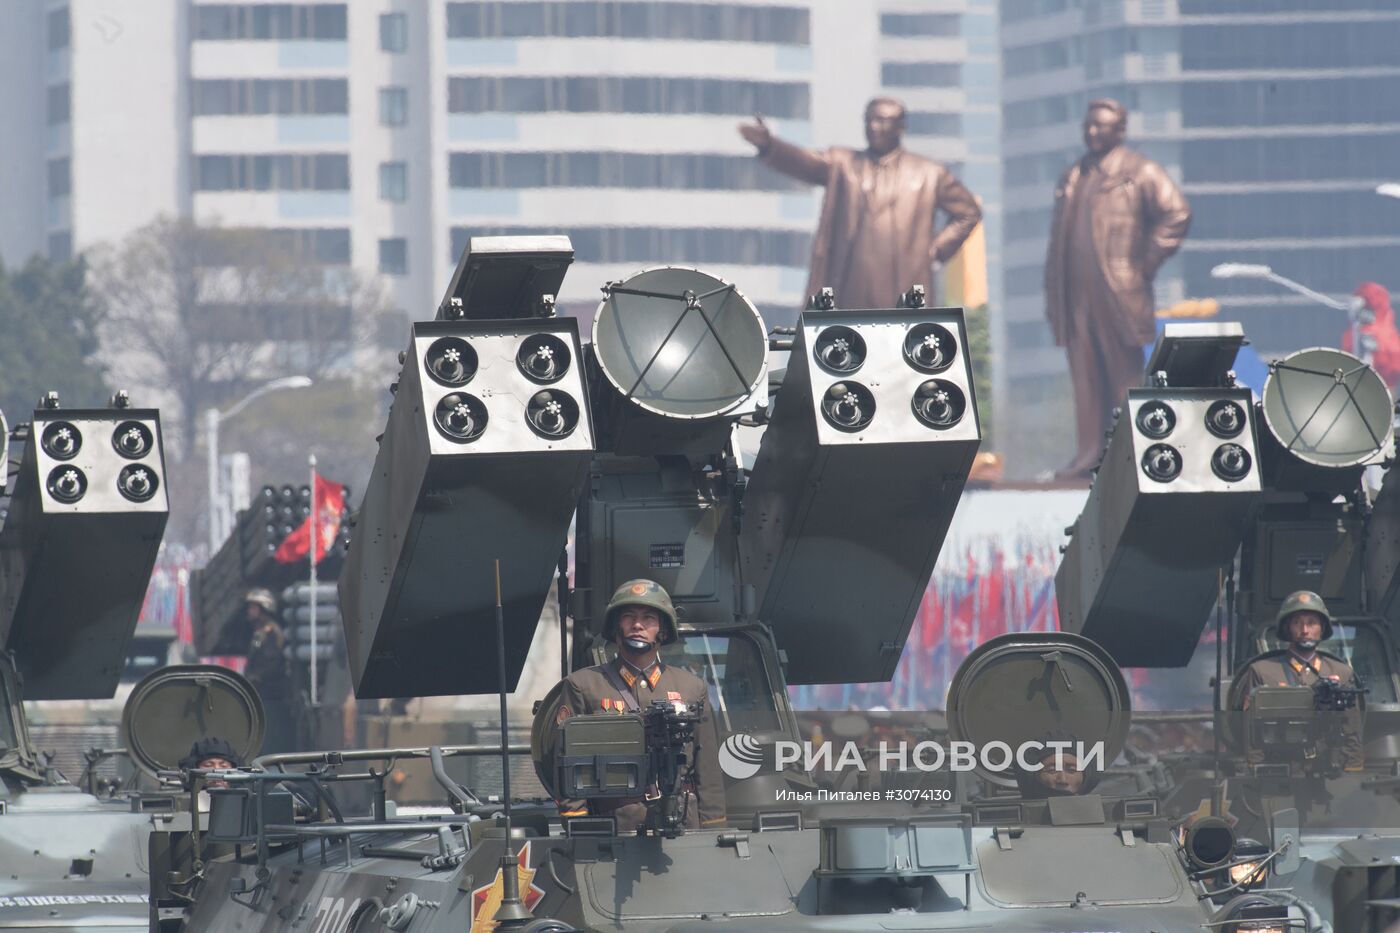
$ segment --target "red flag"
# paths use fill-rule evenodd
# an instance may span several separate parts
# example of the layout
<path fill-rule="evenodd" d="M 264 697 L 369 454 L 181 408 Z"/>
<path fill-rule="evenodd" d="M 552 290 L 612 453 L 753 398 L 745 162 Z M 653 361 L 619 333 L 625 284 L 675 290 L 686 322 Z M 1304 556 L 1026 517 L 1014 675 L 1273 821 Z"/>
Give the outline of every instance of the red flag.
<path fill-rule="evenodd" d="M 344 508 L 344 485 L 323 479 L 313 474 L 314 484 L 312 513 L 292 532 L 286 537 L 273 556 L 275 560 L 284 563 L 294 563 L 306 557 L 310 551 L 312 520 L 317 520 L 315 562 L 319 564 L 328 552 L 340 529 L 341 514 Z"/>

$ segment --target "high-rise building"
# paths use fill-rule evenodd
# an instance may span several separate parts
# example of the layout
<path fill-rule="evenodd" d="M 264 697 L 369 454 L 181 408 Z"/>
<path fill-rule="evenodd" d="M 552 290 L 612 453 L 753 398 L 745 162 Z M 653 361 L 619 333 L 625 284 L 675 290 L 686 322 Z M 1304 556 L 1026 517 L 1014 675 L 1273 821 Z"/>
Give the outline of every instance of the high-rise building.
<path fill-rule="evenodd" d="M 212 3 L 193 0 L 15 0 L 0 38 L 0 123 L 14 129 L 0 159 L 0 258 L 14 263 L 35 252 L 61 257 L 120 238 L 162 214 L 268 231 L 321 262 L 383 276 L 390 302 L 408 318 L 430 317 L 468 235 L 556 230 L 571 234 L 578 257 L 559 300 L 569 311 L 592 311 L 600 284 L 650 264 L 700 265 L 730 279 L 775 318 L 799 308 L 821 192 L 761 166 L 735 126 L 761 112 L 778 134 L 797 143 L 863 145 L 861 113 L 868 97 L 887 92 L 909 100 L 911 148 L 987 175 L 985 150 L 973 161 L 964 134 L 964 74 L 989 70 L 985 36 L 964 38 L 965 14 L 990 0 L 886 0 L 870 5 L 834 0 L 470 0 L 386 0 Z M 989 139 L 990 105 L 979 88 L 972 124 Z M 977 62 L 967 65 L 969 41 L 980 42 Z"/>
<path fill-rule="evenodd" d="M 1260 279 L 1214 280 L 1210 269 L 1222 262 L 1260 263 L 1322 292 L 1344 297 L 1366 278 L 1400 284 L 1392 271 L 1400 240 L 1399 214 L 1375 195 L 1376 184 L 1400 177 L 1400 98 L 1389 91 L 1400 72 L 1400 5 L 1386 0 L 1001 0 L 1004 187 L 1004 284 L 1008 314 L 1001 353 L 1008 362 L 1010 398 L 1005 433 L 1018 447 L 1011 468 L 1024 474 L 1062 465 L 1073 448 L 1073 420 L 1063 352 L 1054 346 L 1043 318 L 1042 269 L 1055 183 L 1061 171 L 1083 152 L 1080 125 L 1086 103 L 1096 97 L 1116 97 L 1130 110 L 1129 143 L 1160 163 L 1182 184 L 1194 210 L 1191 231 L 1181 252 L 1160 271 L 1156 285 L 1158 308 L 1186 299 L 1217 298 L 1223 319 L 1241 321 L 1256 350 L 1267 356 L 1311 345 L 1336 345 L 1346 318 Z"/>

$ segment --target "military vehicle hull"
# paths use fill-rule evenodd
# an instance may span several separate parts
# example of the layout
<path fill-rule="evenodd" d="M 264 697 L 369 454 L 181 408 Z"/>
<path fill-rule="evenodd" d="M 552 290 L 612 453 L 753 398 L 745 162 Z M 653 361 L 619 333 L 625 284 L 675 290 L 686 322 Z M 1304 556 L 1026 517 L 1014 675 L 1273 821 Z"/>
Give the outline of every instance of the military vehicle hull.
<path fill-rule="evenodd" d="M 819 879 L 823 833 L 818 829 L 757 832 L 696 832 L 671 841 L 655 837 L 597 838 L 537 837 L 517 840 L 521 897 L 535 915 L 580 929 L 621 929 L 642 933 L 689 929 L 691 924 L 723 921 L 728 929 L 788 931 L 920 929 L 936 930 L 1179 931 L 1199 931 L 1210 914 L 1199 904 L 1171 844 L 1144 842 L 1103 847 L 1103 836 L 1117 837 L 1114 827 L 1024 827 L 1008 847 L 990 826 L 971 829 L 972 861 L 955 871 L 905 871 L 905 878 Z M 187 928 L 212 933 L 306 930 L 315 933 L 409 930 L 419 933 L 488 929 L 501 892 L 499 865 L 505 841 L 499 836 L 479 841 L 459 868 L 433 872 L 409 858 L 358 857 L 345 864 L 343 843 L 330 847 L 323 867 L 317 841 L 274 857 L 267 888 L 243 903 L 230 903 L 229 882 L 241 878 L 251 888 L 256 882 L 254 864 L 214 862 Z M 352 852 L 364 845 L 422 856 L 436 855 L 439 846 L 431 835 L 387 837 L 351 836 Z M 384 912 L 415 904 L 414 912 L 400 927 Z M 850 815 L 875 818 L 868 806 Z"/>
<path fill-rule="evenodd" d="M 8 803 L 0 816 L 0 930 L 38 930 L 83 933 L 129 929 L 144 930 L 148 927 L 148 877 L 145 858 L 145 841 L 151 818 L 148 813 L 134 812 L 126 800 L 105 802 L 67 786 L 31 789 Z"/>

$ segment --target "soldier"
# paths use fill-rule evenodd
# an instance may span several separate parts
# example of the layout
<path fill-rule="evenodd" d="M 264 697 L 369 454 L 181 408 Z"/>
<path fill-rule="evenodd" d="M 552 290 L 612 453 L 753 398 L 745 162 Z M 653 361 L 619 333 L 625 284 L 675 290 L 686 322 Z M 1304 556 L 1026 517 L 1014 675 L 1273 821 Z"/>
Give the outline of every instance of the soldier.
<path fill-rule="evenodd" d="M 1028 799 L 1086 795 L 1093 792 L 1102 776 L 1099 770 L 1086 762 L 1082 764 L 1071 750 L 1076 744 L 1075 736 L 1059 730 L 1051 730 L 1038 741 L 1044 752 L 1039 760 L 1040 770 L 1016 769 L 1015 777 L 1022 797 Z"/>
<path fill-rule="evenodd" d="M 658 649 L 678 639 L 675 611 L 667 591 L 651 580 L 632 580 L 620 585 L 607 606 L 603 634 L 617 645 L 617 656 L 612 662 L 573 672 L 563 682 L 561 702 L 556 714 L 556 726 L 574 715 L 598 713 L 626 713 L 642 710 L 658 699 L 689 704 L 708 698 L 704 681 L 687 671 L 661 663 Z M 720 826 L 725 822 L 725 799 L 715 729 L 707 705 L 688 756 L 693 765 L 694 784 L 686 789 L 689 828 Z M 586 801 L 560 800 L 560 812 L 566 816 L 615 814 L 620 833 L 635 832 L 647 819 L 644 798 L 600 798 Z"/>
<path fill-rule="evenodd" d="M 240 756 L 230 743 L 221 737 L 213 736 L 206 736 L 195 741 L 187 755 L 179 761 L 179 767 L 183 770 L 233 770 L 242 766 Z M 228 783 L 221 778 L 205 782 L 205 788 L 228 788 Z"/>
<path fill-rule="evenodd" d="M 1311 591 L 1296 591 L 1285 599 L 1277 616 L 1277 638 L 1290 646 L 1286 651 L 1271 653 L 1252 662 L 1243 674 L 1244 708 L 1248 710 L 1252 693 L 1260 687 L 1314 686 L 1322 680 L 1328 680 L 1346 687 L 1355 687 L 1356 681 L 1353 669 L 1338 657 L 1317 650 L 1318 643 L 1332 636 L 1331 617 L 1321 597 Z M 1346 711 L 1341 733 L 1343 766 L 1347 770 L 1360 770 L 1364 763 L 1361 741 L 1361 713 L 1358 706 Z"/>
<path fill-rule="evenodd" d="M 261 698 L 266 712 L 267 728 L 263 749 L 269 753 L 291 751 L 295 743 L 294 716 L 292 705 L 292 677 L 286 654 L 286 637 L 276 617 L 277 603 L 273 594 L 265 588 L 254 588 L 245 595 L 245 610 L 249 633 L 248 660 L 244 673 Z"/>

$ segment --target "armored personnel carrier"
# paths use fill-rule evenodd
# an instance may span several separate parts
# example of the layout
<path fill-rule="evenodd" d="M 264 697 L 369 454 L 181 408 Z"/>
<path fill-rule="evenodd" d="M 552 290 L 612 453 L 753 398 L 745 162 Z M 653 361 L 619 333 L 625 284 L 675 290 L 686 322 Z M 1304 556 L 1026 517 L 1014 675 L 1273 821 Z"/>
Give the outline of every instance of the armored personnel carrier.
<path fill-rule="evenodd" d="M 727 756 L 724 827 L 686 832 L 668 816 L 680 791 L 674 766 L 697 711 L 672 704 L 625 714 L 571 716 L 562 742 L 555 694 L 540 698 L 530 745 L 360 749 L 271 756 L 248 772 L 183 775 L 189 794 L 212 781 L 208 830 L 168 842 L 171 870 L 153 878 L 152 905 L 192 931 L 486 931 L 499 924 L 533 930 L 867 929 L 1196 931 L 1264 928 L 1279 908 L 1211 897 L 1205 875 L 1233 865 L 1234 835 L 1222 821 L 1202 818 L 1178 834 L 1150 795 L 1024 794 L 1005 773 L 935 775 L 903 797 L 878 782 L 850 795 L 824 794 L 801 764 L 779 767 L 778 750 L 803 743 L 786 685 L 888 679 L 895 668 L 980 438 L 961 310 L 925 308 L 917 288 L 895 309 L 840 310 L 829 291 L 816 297 L 790 334 L 771 333 L 736 286 L 695 269 L 664 267 L 606 284 L 587 345 L 573 320 L 553 317 L 553 297 L 573 256 L 567 237 L 473 238 L 433 321 L 414 324 L 339 588 L 352 674 L 359 698 L 501 692 L 516 686 L 542 607 L 553 591 L 574 621 L 565 670 L 605 659 L 604 604 L 622 580 L 656 580 L 677 603 L 679 637 L 661 657 L 702 677 Z M 1064 731 L 1116 757 L 1127 730 L 1127 687 L 1104 649 L 1072 634 L 999 638 L 967 659 L 949 704 L 948 736 L 981 749 Z M 508 765 L 496 800 L 447 777 L 446 757 L 529 754 L 551 795 L 648 792 L 649 829 L 621 835 L 612 817 L 563 815 L 553 800 L 512 800 Z M 432 813 L 399 813 L 385 790 L 385 773 L 404 758 L 431 758 L 446 806 Z M 342 808 L 343 789 L 369 786 L 367 813 Z M 735 429 L 761 429 L 757 458 L 746 459 Z M 771 352 L 790 352 L 784 372 L 769 368 Z M 563 554 L 574 524 L 574 577 Z"/>

